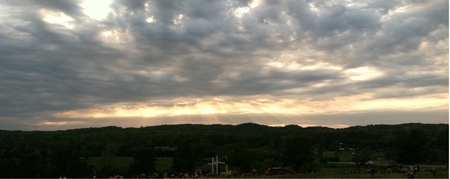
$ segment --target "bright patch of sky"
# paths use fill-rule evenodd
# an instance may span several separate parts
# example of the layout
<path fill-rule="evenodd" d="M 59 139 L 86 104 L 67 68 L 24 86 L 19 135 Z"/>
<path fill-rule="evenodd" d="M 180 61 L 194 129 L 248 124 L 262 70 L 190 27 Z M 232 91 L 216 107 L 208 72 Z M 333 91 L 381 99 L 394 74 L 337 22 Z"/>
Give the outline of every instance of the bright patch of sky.
<path fill-rule="evenodd" d="M 43 20 L 51 24 L 61 25 L 68 29 L 73 29 L 75 24 L 74 25 L 73 18 L 72 18 L 61 12 L 56 12 L 49 10 L 42 9 L 41 8 L 40 13 L 43 18 Z"/>
<path fill-rule="evenodd" d="M 146 22 L 151 23 L 155 23 L 156 22 L 154 18 L 154 16 L 150 16 L 152 17 L 148 17 L 146 20 Z"/>
<path fill-rule="evenodd" d="M 344 71 L 345 74 L 349 75 L 349 78 L 352 80 L 360 81 L 361 80 L 368 80 L 383 76 L 383 72 L 378 70 L 374 68 L 364 67 L 357 67 L 359 68 L 349 69 Z"/>
<path fill-rule="evenodd" d="M 250 10 L 256 7 L 260 4 L 260 0 L 253 0 L 248 6 L 240 7 L 238 7 L 238 8 L 234 10 L 234 15 L 239 18 L 240 18 L 245 14 L 250 12 Z"/>
<path fill-rule="evenodd" d="M 105 19 L 110 12 L 112 12 L 112 10 L 110 7 L 110 6 L 113 1 L 114 0 L 83 0 L 81 4 L 79 5 L 83 8 L 83 12 L 90 18 L 96 20 L 100 20 L 98 21 Z"/>

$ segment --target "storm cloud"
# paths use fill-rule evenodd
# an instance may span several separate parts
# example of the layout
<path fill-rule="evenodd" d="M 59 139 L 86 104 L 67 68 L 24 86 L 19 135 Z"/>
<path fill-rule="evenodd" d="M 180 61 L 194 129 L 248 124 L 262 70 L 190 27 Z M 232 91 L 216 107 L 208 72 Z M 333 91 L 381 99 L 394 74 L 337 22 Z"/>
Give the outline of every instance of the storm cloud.
<path fill-rule="evenodd" d="M 335 126 L 340 123 L 344 126 L 383 123 L 398 119 L 398 123 L 413 122 L 448 123 L 448 40 L 449 4 L 446 0 L 426 1 L 289 1 L 211 1 L 199 0 L 177 1 L 116 0 L 110 1 L 0 1 L 0 89 L 0 129 L 47 130 L 108 125 L 136 126 L 172 123 L 232 123 L 253 122 L 270 125 L 297 124 Z M 412 116 L 421 116 L 422 121 L 416 117 L 405 120 Z M 377 114 L 385 114 L 382 119 Z M 337 119 L 330 123 L 329 118 Z"/>

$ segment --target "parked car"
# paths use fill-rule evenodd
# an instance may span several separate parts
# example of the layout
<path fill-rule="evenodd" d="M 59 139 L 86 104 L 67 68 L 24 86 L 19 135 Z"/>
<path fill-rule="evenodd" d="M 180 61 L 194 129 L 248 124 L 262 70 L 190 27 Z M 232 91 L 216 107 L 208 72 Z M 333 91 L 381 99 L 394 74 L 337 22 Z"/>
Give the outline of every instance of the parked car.
<path fill-rule="evenodd" d="M 266 176 L 273 175 L 286 175 L 297 174 L 297 173 L 287 168 L 283 167 L 273 167 L 271 168 L 270 168 L 266 171 L 264 175 Z"/>

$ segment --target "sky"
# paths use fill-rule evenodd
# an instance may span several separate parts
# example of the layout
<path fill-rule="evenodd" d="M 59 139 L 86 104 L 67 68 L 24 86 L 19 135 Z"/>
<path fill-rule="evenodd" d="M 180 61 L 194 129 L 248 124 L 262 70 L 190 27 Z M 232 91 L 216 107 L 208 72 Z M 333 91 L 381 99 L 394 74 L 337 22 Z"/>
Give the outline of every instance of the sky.
<path fill-rule="evenodd" d="M 57 0 L 24 0 L 16 1 L 0 0 L 0 130 L 57 130 L 109 126 L 134 127 L 170 124 L 228 124 L 255 123 L 272 126 L 294 125 L 339 128 L 360 125 L 416 123 L 449 123 L 448 97 L 449 87 L 449 4 L 448 0 L 375 0 L 371 1 L 353 0 L 284 0 L 280 1 L 248 0 L 193 0 L 179 1 L 157 0 L 153 1 L 141 0 Z"/>

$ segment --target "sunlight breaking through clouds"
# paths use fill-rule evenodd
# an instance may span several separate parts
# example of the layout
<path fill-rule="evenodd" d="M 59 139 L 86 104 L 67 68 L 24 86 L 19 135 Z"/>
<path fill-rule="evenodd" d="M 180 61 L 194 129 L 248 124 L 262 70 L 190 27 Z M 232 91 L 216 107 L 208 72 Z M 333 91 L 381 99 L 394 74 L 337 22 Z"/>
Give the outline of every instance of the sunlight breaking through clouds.
<path fill-rule="evenodd" d="M 49 23 L 54 24 L 61 25 L 68 29 L 73 29 L 75 24 L 73 19 L 62 12 L 56 12 L 48 10 L 42 9 L 41 8 L 40 13 L 43 18 L 43 20 Z"/>
<path fill-rule="evenodd" d="M 210 123 L 237 124 L 250 121 L 268 125 L 282 125 L 286 124 L 340 126 L 402 122 L 421 122 L 448 123 L 448 43 L 448 1 L 416 1 L 362 2 L 341 0 L 333 1 L 256 1 L 147 1 L 83 0 L 52 3 L 45 1 L 0 1 L 0 51 L 2 55 L 0 62 L 0 129 L 31 129 L 35 127 L 56 126 L 125 125 L 133 118 L 136 125 L 148 125 L 186 123 Z M 384 113 L 381 119 L 377 113 Z"/>
<path fill-rule="evenodd" d="M 360 68 L 349 69 L 344 71 L 345 74 L 349 75 L 349 78 L 352 80 L 360 81 L 373 79 L 379 77 L 383 76 L 383 72 L 374 68 L 364 67 L 358 67 Z"/>
<path fill-rule="evenodd" d="M 238 7 L 238 8 L 234 10 L 234 15 L 239 18 L 242 18 L 243 15 L 250 12 L 250 10 L 256 7 L 260 4 L 260 0 L 253 0 L 253 2 L 252 0 L 248 6 L 240 7 Z"/>
<path fill-rule="evenodd" d="M 299 115 L 345 113 L 378 109 L 391 110 L 416 110 L 422 108 L 427 108 L 431 110 L 440 109 L 445 109 L 447 104 L 445 98 L 448 94 L 444 94 L 429 96 L 423 96 L 419 98 L 411 99 L 375 99 L 369 100 L 373 95 L 369 93 L 361 95 L 337 98 L 331 101 L 317 101 L 305 100 L 283 99 L 265 99 L 232 101 L 227 101 L 222 99 L 209 101 L 201 100 L 195 100 L 187 102 L 183 102 L 177 103 L 171 107 L 158 106 L 158 102 L 149 106 L 144 103 L 135 105 L 131 104 L 106 106 L 98 109 L 90 110 L 71 111 L 55 113 L 54 117 L 75 118 L 93 117 L 96 118 L 121 117 L 151 117 L 193 115 L 214 114 L 228 115 L 235 114 L 272 114 Z M 420 104 L 420 106 L 414 105 L 415 104 Z"/>
<path fill-rule="evenodd" d="M 146 20 L 146 22 L 151 23 L 156 23 L 156 19 L 155 21 L 154 16 L 150 16 L 152 17 L 148 17 Z"/>
<path fill-rule="evenodd" d="M 83 2 L 79 5 L 84 9 L 84 13 L 90 18 L 96 20 L 102 20 L 106 18 L 108 14 L 112 11 L 110 7 L 111 3 L 112 5 L 113 0 L 83 0 Z"/>

